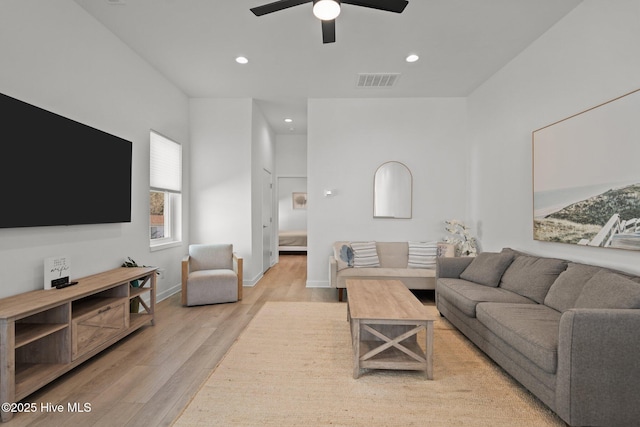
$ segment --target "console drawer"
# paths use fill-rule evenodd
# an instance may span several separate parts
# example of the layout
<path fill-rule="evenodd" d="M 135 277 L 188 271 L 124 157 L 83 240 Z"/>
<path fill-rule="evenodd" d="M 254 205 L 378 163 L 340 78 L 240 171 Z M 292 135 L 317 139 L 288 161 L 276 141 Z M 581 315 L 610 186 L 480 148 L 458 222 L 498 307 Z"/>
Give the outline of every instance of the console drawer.
<path fill-rule="evenodd" d="M 127 303 L 128 299 L 124 298 L 103 304 L 96 308 L 72 319 L 72 360 L 98 347 L 110 339 L 124 331 L 128 326 L 129 315 Z"/>

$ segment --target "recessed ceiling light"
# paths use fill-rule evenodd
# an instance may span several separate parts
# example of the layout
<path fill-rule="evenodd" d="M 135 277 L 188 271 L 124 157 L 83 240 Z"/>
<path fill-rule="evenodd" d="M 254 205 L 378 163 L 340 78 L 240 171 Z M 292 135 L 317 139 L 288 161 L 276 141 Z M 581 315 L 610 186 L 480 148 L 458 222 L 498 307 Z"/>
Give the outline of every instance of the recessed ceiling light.
<path fill-rule="evenodd" d="M 242 64 L 247 64 L 249 62 L 247 58 L 243 56 L 239 56 L 235 59 L 237 63 Z"/>
<path fill-rule="evenodd" d="M 411 54 L 406 57 L 406 62 L 411 63 L 415 62 L 419 60 L 419 56 L 415 54 Z"/>
<path fill-rule="evenodd" d="M 293 121 L 294 120 L 290 118 L 286 118 L 285 117 L 284 122 L 288 123 L 292 123 Z"/>

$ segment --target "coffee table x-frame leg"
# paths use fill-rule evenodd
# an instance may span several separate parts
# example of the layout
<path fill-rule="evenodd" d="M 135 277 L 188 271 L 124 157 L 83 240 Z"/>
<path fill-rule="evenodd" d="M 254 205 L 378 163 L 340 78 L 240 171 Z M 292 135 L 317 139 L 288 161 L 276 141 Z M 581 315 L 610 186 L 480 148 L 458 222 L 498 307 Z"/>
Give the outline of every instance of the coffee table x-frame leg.
<path fill-rule="evenodd" d="M 351 323 L 354 354 L 354 378 L 359 378 L 361 368 L 384 369 L 408 369 L 425 370 L 426 378 L 432 380 L 433 320 L 413 321 L 409 323 L 385 320 L 369 321 L 351 318 Z M 425 329 L 425 351 L 418 345 L 417 334 Z M 393 350 L 391 355 L 382 355 L 385 350 Z M 383 325 L 381 329 L 376 329 L 370 325 Z M 368 339 L 361 339 L 366 332 Z"/>

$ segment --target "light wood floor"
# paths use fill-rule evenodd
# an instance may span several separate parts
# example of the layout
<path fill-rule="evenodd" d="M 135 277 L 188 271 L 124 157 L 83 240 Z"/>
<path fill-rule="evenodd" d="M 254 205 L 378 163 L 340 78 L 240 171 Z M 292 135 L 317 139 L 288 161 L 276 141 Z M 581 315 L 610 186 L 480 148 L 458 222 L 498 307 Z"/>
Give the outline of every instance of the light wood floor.
<path fill-rule="evenodd" d="M 142 329 L 22 401 L 37 404 L 38 412 L 16 414 L 7 425 L 12 426 L 168 426 L 172 424 L 259 309 L 268 301 L 322 301 L 337 302 L 337 291 L 333 289 L 306 288 L 306 255 L 280 255 L 280 262 L 269 270 L 254 288 L 245 288 L 242 302 L 188 308 L 180 306 L 180 295 L 176 294 L 156 305 L 156 324 Z M 68 413 L 68 403 L 91 404 L 90 412 Z M 64 405 L 64 413 L 54 413 L 41 410 L 47 403 Z M 417 296 L 426 303 L 432 302 L 433 295 L 428 293 Z"/>

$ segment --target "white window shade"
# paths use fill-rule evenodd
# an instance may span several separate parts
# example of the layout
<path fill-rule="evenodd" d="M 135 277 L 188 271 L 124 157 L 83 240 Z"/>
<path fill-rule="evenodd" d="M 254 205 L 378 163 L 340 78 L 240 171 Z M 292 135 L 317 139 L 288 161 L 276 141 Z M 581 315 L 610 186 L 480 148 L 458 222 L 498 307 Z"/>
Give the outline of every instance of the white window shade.
<path fill-rule="evenodd" d="M 150 187 L 157 190 L 162 190 L 176 192 L 181 192 L 182 174 L 182 153 L 180 144 L 152 131 L 150 134 Z"/>

